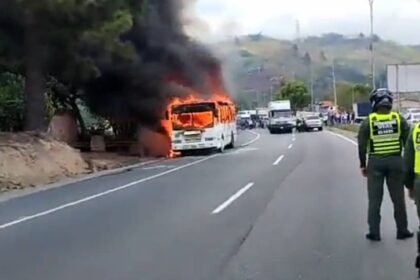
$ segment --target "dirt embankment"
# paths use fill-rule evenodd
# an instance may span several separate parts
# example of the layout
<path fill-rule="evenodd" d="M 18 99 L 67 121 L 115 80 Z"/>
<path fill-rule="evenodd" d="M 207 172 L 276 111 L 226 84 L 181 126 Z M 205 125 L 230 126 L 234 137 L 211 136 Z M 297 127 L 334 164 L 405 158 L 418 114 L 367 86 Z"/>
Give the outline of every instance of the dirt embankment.
<path fill-rule="evenodd" d="M 12 189 L 21 189 L 25 187 L 51 183 L 66 177 L 89 173 L 89 166 L 78 151 L 64 143 L 56 140 L 44 134 L 30 133 L 19 133 L 15 134 L 9 133 L 0 133 L 0 192 Z"/>
<path fill-rule="evenodd" d="M 147 159 L 136 156 L 121 155 L 113 153 L 82 153 L 63 142 L 45 134 L 33 133 L 0 133 L 0 193 L 7 191 L 21 189 L 54 183 L 68 177 L 79 177 L 89 173 L 121 167 L 136 164 Z"/>

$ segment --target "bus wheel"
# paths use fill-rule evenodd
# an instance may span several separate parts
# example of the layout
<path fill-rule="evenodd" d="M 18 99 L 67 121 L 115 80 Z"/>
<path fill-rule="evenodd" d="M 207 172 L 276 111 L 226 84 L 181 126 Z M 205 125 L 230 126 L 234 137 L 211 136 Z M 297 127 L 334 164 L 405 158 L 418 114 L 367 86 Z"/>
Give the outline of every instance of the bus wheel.
<path fill-rule="evenodd" d="M 231 141 L 229 145 L 226 147 L 229 149 L 233 149 L 235 146 L 234 132 L 233 134 L 232 132 L 231 137 Z"/>

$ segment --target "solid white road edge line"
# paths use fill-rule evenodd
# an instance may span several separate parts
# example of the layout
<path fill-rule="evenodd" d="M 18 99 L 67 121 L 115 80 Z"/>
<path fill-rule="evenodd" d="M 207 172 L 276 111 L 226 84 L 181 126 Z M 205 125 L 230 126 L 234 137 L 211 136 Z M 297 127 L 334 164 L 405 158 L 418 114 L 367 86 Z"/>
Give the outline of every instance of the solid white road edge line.
<path fill-rule="evenodd" d="M 173 165 L 156 165 L 158 166 L 154 166 L 142 168 L 142 170 L 148 170 L 163 169 L 167 169 L 177 167 Z"/>
<path fill-rule="evenodd" d="M 254 186 L 254 183 L 252 182 L 250 183 L 249 183 L 244 187 L 237 192 L 224 202 L 214 210 L 212 212 L 213 216 L 214 214 L 218 214 L 221 212 L 234 202 L 236 200 L 240 197 L 252 187 Z"/>
<path fill-rule="evenodd" d="M 250 130 L 247 130 L 247 132 L 248 132 L 255 135 L 256 137 L 252 140 L 241 145 L 239 146 L 242 147 L 248 146 L 259 140 L 261 136 L 259 133 L 254 132 Z"/>
<path fill-rule="evenodd" d="M 275 162 L 274 161 L 273 166 L 276 166 L 277 165 L 283 160 L 284 156 L 285 155 L 280 155 L 282 156 L 279 156 Z"/>
<path fill-rule="evenodd" d="M 351 139 L 340 134 L 329 131 L 325 131 L 328 133 L 335 136 L 340 138 L 354 145 L 354 146 L 358 146 L 358 143 L 356 141 L 352 140 Z"/>
<path fill-rule="evenodd" d="M 141 179 L 103 192 L 78 200 L 69 203 L 41 212 L 28 216 L 22 217 L 18 219 L 0 225 L 0 230 L 31 220 L 54 213 L 64 209 L 72 207 L 107 195 L 132 187 L 138 184 L 146 182 L 163 176 L 183 169 L 200 163 L 219 156 L 219 154 L 216 154 L 178 167 Z"/>
<path fill-rule="evenodd" d="M 293 144 L 290 144 L 288 147 L 288 149 L 291 149 L 293 146 Z"/>

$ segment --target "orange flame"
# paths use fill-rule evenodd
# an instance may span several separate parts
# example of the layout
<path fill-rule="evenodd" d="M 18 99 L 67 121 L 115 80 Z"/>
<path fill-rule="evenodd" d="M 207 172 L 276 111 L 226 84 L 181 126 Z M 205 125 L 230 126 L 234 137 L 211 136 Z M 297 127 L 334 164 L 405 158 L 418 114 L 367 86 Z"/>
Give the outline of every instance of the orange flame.
<path fill-rule="evenodd" d="M 198 97 L 203 95 L 191 90 L 187 98 L 173 98 L 167 107 L 167 120 L 162 121 L 162 125 L 166 132 L 169 139 L 172 139 L 172 136 L 174 128 L 183 130 L 188 129 L 203 129 L 210 127 L 218 122 L 234 121 L 235 117 L 235 107 L 233 101 L 223 89 L 221 82 L 219 78 L 210 78 L 209 80 L 211 91 L 211 96 L 207 98 Z M 218 108 L 219 112 L 217 118 L 213 112 L 197 112 L 185 114 L 172 114 L 172 109 L 176 106 L 198 104 L 200 103 L 213 103 L 217 104 L 222 103 L 229 105 L 222 108 Z M 176 156 L 172 149 L 169 151 L 169 157 L 173 157 Z"/>

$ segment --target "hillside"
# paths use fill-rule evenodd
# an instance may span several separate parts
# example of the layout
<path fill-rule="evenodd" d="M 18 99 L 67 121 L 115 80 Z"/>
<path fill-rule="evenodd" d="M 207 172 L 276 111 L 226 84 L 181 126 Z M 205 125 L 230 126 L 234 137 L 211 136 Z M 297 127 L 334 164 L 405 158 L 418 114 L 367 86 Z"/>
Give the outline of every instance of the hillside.
<path fill-rule="evenodd" d="M 266 71 L 265 76 L 280 76 L 289 79 L 301 79 L 309 82 L 311 64 L 313 68 L 314 90 L 316 98 L 321 98 L 331 92 L 331 70 L 332 61 L 335 60 L 335 69 L 337 82 L 347 82 L 368 83 L 370 70 L 369 61 L 370 54 L 369 47 L 369 39 L 362 34 L 352 37 L 346 37 L 339 34 L 332 33 L 317 37 L 308 37 L 299 41 L 280 40 L 260 35 L 252 35 L 235 38 L 232 42 L 224 42 L 219 44 L 219 48 L 223 50 L 234 72 L 235 82 L 241 86 L 236 88 L 236 91 L 247 91 L 251 88 L 257 91 L 264 91 L 264 86 L 254 82 L 250 87 L 247 80 L 254 79 L 256 74 Z M 378 86 L 386 86 L 386 80 L 385 68 L 387 64 L 406 62 L 407 63 L 420 62 L 420 46 L 405 46 L 389 41 L 384 41 L 375 35 L 375 65 Z"/>

